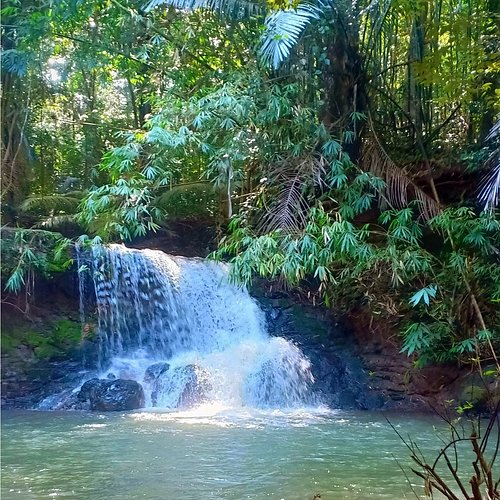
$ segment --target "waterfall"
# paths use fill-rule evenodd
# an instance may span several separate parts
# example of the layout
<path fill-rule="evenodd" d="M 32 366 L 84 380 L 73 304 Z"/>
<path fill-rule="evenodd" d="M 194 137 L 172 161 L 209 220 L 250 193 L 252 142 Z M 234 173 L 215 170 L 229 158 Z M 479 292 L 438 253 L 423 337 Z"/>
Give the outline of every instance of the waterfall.
<path fill-rule="evenodd" d="M 309 361 L 294 344 L 280 337 L 272 337 L 267 333 L 264 313 L 244 288 L 228 283 L 228 265 L 203 260 L 171 256 L 159 251 L 130 249 L 122 245 L 108 245 L 78 251 L 78 266 L 84 270 L 80 272 L 81 310 L 85 318 L 93 308 L 97 317 L 98 369 L 100 378 L 136 380 L 143 385 L 147 406 L 173 408 L 202 403 L 217 403 L 229 407 L 264 407 L 277 408 L 302 406 L 310 402 L 313 379 Z"/>

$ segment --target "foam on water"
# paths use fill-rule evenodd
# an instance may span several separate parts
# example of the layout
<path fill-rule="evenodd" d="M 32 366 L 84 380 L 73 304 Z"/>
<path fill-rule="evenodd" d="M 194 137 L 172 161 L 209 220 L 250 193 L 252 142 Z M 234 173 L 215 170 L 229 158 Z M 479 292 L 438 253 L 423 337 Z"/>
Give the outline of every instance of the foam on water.
<path fill-rule="evenodd" d="M 296 408 L 312 403 L 310 388 L 313 381 L 309 361 L 295 345 L 285 339 L 268 335 L 263 312 L 245 289 L 228 283 L 228 266 L 203 260 L 171 256 L 159 251 L 130 249 L 122 245 L 110 245 L 79 252 L 78 264 L 88 269 L 80 282 L 82 318 L 92 302 L 87 297 L 91 286 L 98 320 L 99 350 L 99 376 L 138 380 L 145 388 L 147 407 L 176 408 L 186 399 L 186 391 L 192 391 L 195 378 L 198 393 L 203 392 L 203 402 L 230 408 Z M 168 363 L 168 368 L 154 380 L 145 376 L 147 368 L 156 363 Z"/>
<path fill-rule="evenodd" d="M 237 408 L 224 406 L 218 403 L 207 403 L 192 409 L 180 410 L 160 410 L 152 408 L 139 412 L 130 413 L 128 417 L 135 421 L 148 422 L 173 422 L 188 425 L 206 425 L 227 428 L 253 428 L 258 429 L 270 427 L 305 427 L 329 422 L 338 412 L 325 406 L 277 409 L 244 407 Z"/>

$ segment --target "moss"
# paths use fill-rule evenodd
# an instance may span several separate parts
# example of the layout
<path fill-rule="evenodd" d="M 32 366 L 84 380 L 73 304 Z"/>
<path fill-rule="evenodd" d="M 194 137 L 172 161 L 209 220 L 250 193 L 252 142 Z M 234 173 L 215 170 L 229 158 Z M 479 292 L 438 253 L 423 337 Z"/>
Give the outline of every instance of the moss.
<path fill-rule="evenodd" d="M 34 349 L 35 356 L 39 359 L 45 359 L 47 360 L 57 358 L 65 357 L 63 352 L 58 347 L 54 346 L 49 343 L 45 343 L 38 346 Z"/>
<path fill-rule="evenodd" d="M 21 340 L 17 337 L 13 335 L 7 334 L 2 334 L 1 341 L 1 350 L 2 354 L 6 354 L 10 352 L 19 346 L 21 342 Z"/>
<path fill-rule="evenodd" d="M 81 338 L 81 327 L 79 323 L 66 319 L 59 319 L 52 325 L 49 335 L 43 335 L 29 333 L 26 337 L 27 344 L 34 347 L 34 351 L 37 358 L 41 359 L 64 358 L 69 356 L 72 350 L 78 346 Z"/>
<path fill-rule="evenodd" d="M 480 407 L 484 405 L 488 398 L 488 392 L 485 387 L 483 387 L 473 384 L 465 386 L 462 392 L 461 396 L 461 400 L 464 404 L 466 402 L 470 403 L 475 407 Z"/>
<path fill-rule="evenodd" d="M 32 330 L 32 324 L 29 330 L 27 323 L 11 326 L 8 331 L 2 330 L 1 343 L 2 353 L 6 354 L 12 351 L 20 345 L 24 345 L 30 348 L 38 359 L 57 359 L 66 358 L 72 355 L 79 346 L 81 338 L 81 326 L 78 322 L 72 321 L 66 318 L 58 318 L 45 325 L 43 330 Z"/>
<path fill-rule="evenodd" d="M 60 319 L 55 323 L 53 332 L 52 337 L 53 342 L 72 346 L 80 342 L 81 338 L 81 324 L 67 319 Z"/>
<path fill-rule="evenodd" d="M 22 338 L 24 344 L 30 347 L 37 347 L 45 343 L 46 343 L 46 339 L 44 338 L 43 333 L 31 331 L 29 331 L 24 334 L 23 340 Z"/>

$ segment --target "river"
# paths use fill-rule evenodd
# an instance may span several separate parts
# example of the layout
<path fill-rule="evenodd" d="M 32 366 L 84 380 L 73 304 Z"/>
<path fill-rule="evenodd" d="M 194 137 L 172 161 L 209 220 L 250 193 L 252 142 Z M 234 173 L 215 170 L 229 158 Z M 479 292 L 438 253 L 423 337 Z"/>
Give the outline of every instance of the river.
<path fill-rule="evenodd" d="M 318 492 L 323 500 L 394 499 L 415 498 L 398 462 L 405 467 L 417 491 L 421 493 L 421 481 L 409 471 L 410 462 L 406 448 L 381 413 L 331 411 L 324 409 L 279 411 L 275 410 L 229 410 L 208 406 L 189 411 L 142 411 L 104 414 L 80 412 L 4 411 L 2 417 L 2 499 L 34 499 L 58 497 L 76 499 L 165 499 L 169 500 L 232 499 L 311 499 Z M 441 420 L 426 416 L 393 415 L 388 416 L 399 431 L 416 439 L 423 452 L 432 459 L 441 444 L 437 436 L 446 437 L 446 427 Z"/>

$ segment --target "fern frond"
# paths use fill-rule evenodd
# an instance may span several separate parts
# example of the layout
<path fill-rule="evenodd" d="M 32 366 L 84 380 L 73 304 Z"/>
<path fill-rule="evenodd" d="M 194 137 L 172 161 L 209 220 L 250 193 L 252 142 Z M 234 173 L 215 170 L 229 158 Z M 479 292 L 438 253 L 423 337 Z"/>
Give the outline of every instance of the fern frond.
<path fill-rule="evenodd" d="M 46 196 L 34 195 L 27 197 L 19 207 L 20 211 L 25 213 L 34 212 L 44 214 L 48 214 L 54 212 L 58 212 L 75 213 L 81 200 L 82 194 L 77 195 L 77 193 L 73 192 L 71 197 L 64 194 L 54 194 Z"/>
<path fill-rule="evenodd" d="M 39 222 L 34 225 L 35 228 L 39 228 L 47 230 L 56 230 L 64 226 L 71 224 L 76 224 L 76 220 L 74 215 L 70 214 L 63 214 L 61 215 L 57 215 L 48 217 Z"/>
<path fill-rule="evenodd" d="M 379 191 L 380 197 L 380 203 L 382 207 L 388 203 L 398 209 L 407 207 L 410 201 L 415 200 L 419 201 L 419 207 L 421 215 L 427 220 L 429 220 L 440 212 L 440 208 L 437 202 L 417 185 L 406 172 L 393 161 L 379 142 L 375 139 L 364 142 L 360 164 L 362 169 L 369 172 L 385 181 L 385 187 Z"/>

